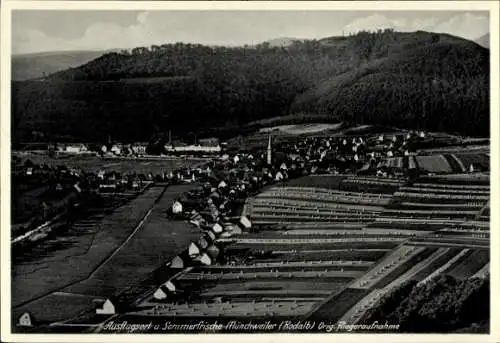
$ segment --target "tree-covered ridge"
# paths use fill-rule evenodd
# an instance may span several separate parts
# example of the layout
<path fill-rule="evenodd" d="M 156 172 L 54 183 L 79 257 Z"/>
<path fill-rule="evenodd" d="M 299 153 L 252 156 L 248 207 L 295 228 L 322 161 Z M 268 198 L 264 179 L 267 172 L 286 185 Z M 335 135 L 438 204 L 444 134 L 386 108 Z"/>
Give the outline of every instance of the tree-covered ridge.
<path fill-rule="evenodd" d="M 386 30 L 375 32 L 363 32 L 347 37 L 332 37 L 319 40 L 297 41 L 285 47 L 273 47 L 268 42 L 252 47 L 215 47 L 181 43 L 139 48 L 106 54 L 82 66 L 53 74 L 43 82 L 26 82 L 13 84 L 14 137 L 28 140 L 34 128 L 40 128 L 47 137 L 72 133 L 59 123 L 66 121 L 79 125 L 82 131 L 73 133 L 82 139 L 104 139 L 112 128 L 116 139 L 149 139 L 153 133 L 172 129 L 181 134 L 229 125 L 237 128 L 251 121 L 292 114 L 312 115 L 319 114 L 328 115 L 332 121 L 341 120 L 352 123 L 390 123 L 395 126 L 452 130 L 475 135 L 488 135 L 489 91 L 489 52 L 475 43 L 448 35 L 423 32 L 403 33 Z"/>
<path fill-rule="evenodd" d="M 398 54 L 397 58 L 390 56 L 381 58 L 369 63 L 362 67 L 324 81 L 296 98 L 291 111 L 309 111 L 320 114 L 331 113 L 340 118 L 358 123 L 375 123 L 384 125 L 407 126 L 440 131 L 452 130 L 468 134 L 488 133 L 489 123 L 489 56 L 483 49 L 473 45 L 460 42 L 439 42 L 428 46 L 424 45 Z"/>

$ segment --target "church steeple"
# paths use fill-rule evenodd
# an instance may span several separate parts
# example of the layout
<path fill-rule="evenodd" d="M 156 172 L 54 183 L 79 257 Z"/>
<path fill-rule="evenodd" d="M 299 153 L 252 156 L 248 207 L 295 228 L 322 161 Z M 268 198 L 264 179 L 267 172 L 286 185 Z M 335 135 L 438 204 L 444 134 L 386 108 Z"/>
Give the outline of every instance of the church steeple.
<path fill-rule="evenodd" d="M 271 136 L 269 136 L 268 144 L 267 149 L 267 164 L 270 165 L 272 164 L 272 151 L 271 140 Z"/>

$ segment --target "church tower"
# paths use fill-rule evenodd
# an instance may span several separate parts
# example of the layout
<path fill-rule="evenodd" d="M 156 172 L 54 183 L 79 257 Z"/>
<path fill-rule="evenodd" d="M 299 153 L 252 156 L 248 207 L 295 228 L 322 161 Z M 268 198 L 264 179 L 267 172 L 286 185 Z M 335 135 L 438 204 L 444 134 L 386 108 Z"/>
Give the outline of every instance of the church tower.
<path fill-rule="evenodd" d="M 271 140 L 271 136 L 269 136 L 268 144 L 267 149 L 267 164 L 270 165 L 272 164 L 272 155 Z"/>

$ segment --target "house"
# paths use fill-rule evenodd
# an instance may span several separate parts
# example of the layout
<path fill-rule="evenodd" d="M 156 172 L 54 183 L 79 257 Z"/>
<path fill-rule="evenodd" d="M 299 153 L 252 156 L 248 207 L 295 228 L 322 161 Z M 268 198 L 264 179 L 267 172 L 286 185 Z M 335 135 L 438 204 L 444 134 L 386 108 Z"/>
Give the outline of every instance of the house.
<path fill-rule="evenodd" d="M 65 146 L 64 151 L 67 153 L 81 153 L 88 152 L 88 149 L 86 145 L 84 144 L 69 144 Z"/>
<path fill-rule="evenodd" d="M 111 148 L 110 150 L 111 152 L 112 153 L 116 155 L 120 155 L 122 151 L 122 146 L 118 144 L 114 144 Z"/>
<path fill-rule="evenodd" d="M 115 192 L 117 188 L 117 184 L 111 181 L 108 181 L 99 185 L 99 191 L 102 192 Z"/>
<path fill-rule="evenodd" d="M 18 322 L 18 326 L 26 327 L 30 327 L 33 326 L 33 323 L 31 315 L 27 312 L 25 313 L 23 313 L 19 318 Z"/>
<path fill-rule="evenodd" d="M 158 288 L 153 295 L 156 300 L 165 300 L 169 294 L 174 294 L 178 291 L 177 290 L 175 286 L 171 281 L 167 281 Z"/>
<path fill-rule="evenodd" d="M 96 310 L 96 314 L 98 314 L 111 315 L 116 313 L 114 304 L 108 299 L 104 302 L 104 303 L 101 308 L 97 308 Z"/>
<path fill-rule="evenodd" d="M 281 171 L 278 171 L 275 176 L 275 181 L 277 181 L 278 182 L 283 180 L 284 178 L 283 173 L 282 175 Z"/>
<path fill-rule="evenodd" d="M 78 184 L 79 183 L 75 183 L 73 187 L 74 187 L 75 190 L 79 193 L 83 192 L 82 191 L 82 190 Z"/>
<path fill-rule="evenodd" d="M 212 260 L 208 254 L 207 253 L 203 253 L 203 254 L 194 259 L 194 261 L 195 261 L 202 265 L 208 266 L 212 264 Z"/>
<path fill-rule="evenodd" d="M 216 234 L 218 234 L 222 233 L 223 229 L 221 225 L 218 223 L 217 223 L 213 225 L 211 230 Z"/>
<path fill-rule="evenodd" d="M 210 137 L 210 138 L 199 139 L 198 142 L 201 146 L 210 146 L 214 147 L 219 146 L 219 139 L 214 137 Z"/>
<path fill-rule="evenodd" d="M 133 145 L 132 148 L 131 147 L 133 153 L 139 155 L 146 155 L 146 151 L 148 144 L 148 143 L 141 142 Z"/>
<path fill-rule="evenodd" d="M 141 180 L 137 177 L 133 179 L 132 184 L 132 188 L 135 189 L 139 189 L 141 186 Z"/>
<path fill-rule="evenodd" d="M 183 269 L 185 265 L 184 260 L 178 255 L 170 262 L 169 267 L 173 269 Z"/>
<path fill-rule="evenodd" d="M 243 229 L 247 230 L 251 229 L 252 225 L 250 220 L 246 216 L 242 216 L 240 219 L 239 223 L 238 225 Z"/>
<path fill-rule="evenodd" d="M 477 163 L 471 163 L 469 167 L 469 172 L 472 173 L 482 172 L 483 168 L 481 164 Z"/>
<path fill-rule="evenodd" d="M 411 157 L 409 157 L 408 160 L 408 165 L 409 165 L 408 169 L 417 169 L 416 161 L 415 158 Z"/>
<path fill-rule="evenodd" d="M 183 209 L 183 208 L 182 204 L 178 201 L 174 201 L 174 202 L 172 206 L 172 212 L 173 214 L 177 214 L 182 213 Z"/>
<path fill-rule="evenodd" d="M 198 227 L 202 226 L 201 225 L 204 221 L 203 217 L 195 210 L 192 210 L 191 213 L 190 219 L 190 223 Z"/>
<path fill-rule="evenodd" d="M 188 247 L 188 252 L 189 256 L 193 258 L 196 257 L 200 254 L 200 250 L 198 246 L 193 242 L 191 242 Z"/>

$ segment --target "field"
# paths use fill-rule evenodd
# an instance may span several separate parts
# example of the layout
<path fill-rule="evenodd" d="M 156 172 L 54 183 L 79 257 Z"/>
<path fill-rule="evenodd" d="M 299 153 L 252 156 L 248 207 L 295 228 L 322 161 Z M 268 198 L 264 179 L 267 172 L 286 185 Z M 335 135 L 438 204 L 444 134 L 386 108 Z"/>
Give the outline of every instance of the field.
<path fill-rule="evenodd" d="M 357 126 L 345 129 L 340 132 L 341 135 L 371 135 L 385 133 L 383 134 L 390 133 L 398 133 L 399 131 L 398 129 L 380 125 L 359 125 L 361 126 Z"/>
<path fill-rule="evenodd" d="M 472 164 L 476 164 L 480 165 L 483 171 L 488 171 L 490 168 L 490 159 L 488 155 L 487 154 L 478 152 L 479 153 L 462 153 L 452 154 L 459 160 L 460 160 L 467 170 L 468 170 L 470 165 Z"/>
<path fill-rule="evenodd" d="M 349 176 L 342 180 L 340 185 L 340 189 L 342 190 L 354 192 L 372 193 L 381 194 L 389 194 L 391 195 L 407 182 L 403 179 L 393 178 L 388 178 L 369 176 Z"/>
<path fill-rule="evenodd" d="M 461 145 L 451 146 L 447 146 L 439 148 L 433 148 L 423 149 L 419 150 L 419 155 L 437 154 L 441 153 L 442 154 L 452 154 L 464 152 L 470 152 L 488 154 L 490 151 L 489 138 L 481 138 L 476 140 L 472 139 L 468 139 L 463 140 L 468 146 Z"/>
<path fill-rule="evenodd" d="M 275 320 L 304 318 L 331 321 L 344 320 L 355 323 L 386 294 L 409 279 L 422 282 L 438 274 L 449 274 L 462 279 L 483 275 L 489 260 L 488 238 L 480 238 L 475 228 L 479 225 L 477 220 L 487 207 L 490 194 L 488 182 L 479 176 L 468 182 L 471 177 L 424 177 L 414 180 L 365 176 L 327 176 L 305 177 L 266 188 L 245 203 L 245 212 L 252 222 L 252 231 L 228 238 L 219 238 L 217 243 L 223 253 L 210 265 L 197 265 L 175 274 L 164 265 L 187 247 L 201 233 L 184 222 L 173 222 L 166 219 L 166 211 L 175 196 L 196 185 L 169 187 L 149 213 L 144 223 L 131 239 L 84 279 L 16 309 L 17 313 L 31 309 L 40 317 L 52 302 L 67 302 L 68 308 L 50 319 L 75 315 L 92 308 L 89 300 L 125 295 L 129 301 L 137 300 L 136 307 L 119 316 L 121 320 L 132 318 L 156 321 L 166 317 L 184 321 L 212 318 L 223 320 L 252 318 L 256 320 Z M 178 292 L 167 300 L 155 300 L 152 292 L 170 276 Z M 385 192 L 372 189 L 368 192 L 358 192 L 364 185 L 391 189 Z M 439 231 L 450 228 L 463 231 Z M 71 302 L 72 297 L 78 297 L 78 301 Z"/>
<path fill-rule="evenodd" d="M 196 306 L 203 306 L 198 315 L 203 318 L 214 316 L 217 309 L 220 317 L 237 318 L 246 312 L 248 316 L 276 319 L 282 316 L 298 316 L 305 315 L 333 294 L 339 293 L 353 280 L 361 276 L 381 257 L 398 244 L 390 240 L 368 239 L 356 237 L 347 237 L 315 239 L 313 234 L 287 235 L 283 232 L 263 232 L 254 234 L 244 234 L 235 239 L 223 241 L 226 245 L 224 250 L 225 262 L 214 266 L 195 267 L 177 276 L 172 282 L 189 295 L 189 301 L 181 300 L 181 304 L 159 304 L 152 300 L 145 301 L 141 306 L 155 306 L 153 311 L 146 309 L 133 313 L 152 317 L 169 316 L 173 311 L 179 316 L 188 316 Z M 266 312 L 260 312 L 260 303 L 271 302 L 277 307 L 270 306 Z M 292 300 L 297 304 L 290 308 L 287 304 Z M 242 304 L 231 306 L 227 309 L 225 304 Z M 246 311 L 241 310 L 236 306 L 242 306 Z"/>
<path fill-rule="evenodd" d="M 372 269 L 354 282 L 354 283 L 350 285 L 351 288 L 370 289 L 390 274 L 393 274 L 397 270 L 399 266 L 411 260 L 415 257 L 424 252 L 425 248 L 412 247 L 406 246 L 402 246 L 394 250 L 377 265 Z"/>
<path fill-rule="evenodd" d="M 364 289 L 359 289 L 347 288 L 332 297 L 326 302 L 320 305 L 307 319 L 319 321 L 326 321 L 334 323 L 339 320 L 342 316 L 347 311 L 365 296 L 369 293 Z"/>
<path fill-rule="evenodd" d="M 180 317 L 193 318 L 187 313 L 201 307 L 197 318 L 212 317 L 218 310 L 223 318 L 236 318 L 247 315 L 262 319 L 274 319 L 287 315 L 297 318 L 332 321 L 345 320 L 349 323 L 355 323 L 388 292 L 409 280 L 423 281 L 438 274 L 451 273 L 461 278 L 482 275 L 488 260 L 487 239 L 480 239 L 468 233 L 441 235 L 438 231 L 451 225 L 469 223 L 483 211 L 489 198 L 489 186 L 480 179 L 472 184 L 449 177 L 445 179 L 428 177 L 409 182 L 405 180 L 356 176 L 332 179 L 329 175 L 302 178 L 276 186 L 267 188 L 246 202 L 245 211 L 257 231 L 220 241 L 225 244 L 223 261 L 220 265 L 197 267 L 182 274 L 173 281 L 191 296 L 187 304 L 157 304 L 153 311 L 145 309 L 135 313 L 152 318 L 174 312 Z M 364 184 L 379 187 L 392 187 L 394 194 L 374 191 L 363 193 L 347 188 L 356 185 L 362 188 Z M 258 311 L 262 302 L 271 301 L 281 309 L 271 313 Z M 290 297 L 298 303 L 308 302 L 308 306 L 291 308 L 286 304 Z M 240 307 L 233 309 L 226 307 L 236 301 Z M 151 305 L 155 302 L 145 302 L 142 306 Z"/>
<path fill-rule="evenodd" d="M 352 249 L 346 248 L 313 250 L 307 249 L 290 249 L 271 251 L 268 255 L 258 258 L 258 262 L 276 262 L 280 261 L 287 262 L 302 262 L 305 266 L 307 262 L 314 261 L 336 260 L 353 261 L 368 261 L 372 262 L 377 260 L 392 250 L 388 248 L 384 249 L 367 248 L 363 249 Z"/>
<path fill-rule="evenodd" d="M 169 261 L 187 246 L 190 240 L 200 235 L 199 231 L 191 229 L 184 221 L 170 221 L 166 219 L 166 210 L 172 203 L 176 196 L 182 192 L 181 190 L 187 190 L 189 186 L 170 186 L 156 205 L 140 231 L 110 259 L 97 271 L 84 281 L 74 286 L 67 288 L 66 291 L 74 293 L 108 297 L 116 293 L 122 285 L 130 286 L 139 282 L 149 273 L 157 267 Z"/>
<path fill-rule="evenodd" d="M 460 248 L 438 248 L 439 244 L 448 244 L 447 240 L 436 241 L 438 245 L 429 247 L 413 244 L 396 247 L 378 245 L 377 241 L 389 242 L 399 234 L 418 235 L 448 226 L 452 217 L 463 220 L 475 217 L 484 206 L 485 200 L 489 199 L 489 189 L 480 185 L 444 184 L 426 179 L 413 183 L 400 179 L 353 176 L 344 177 L 340 183 L 330 188 L 327 180 L 323 184 L 318 181 L 323 178 L 319 176 L 312 181 L 311 177 L 298 179 L 292 183 L 267 189 L 262 193 L 247 201 L 246 210 L 255 225 L 275 225 L 273 233 L 275 239 L 266 239 L 266 231 L 254 234 L 249 238 L 238 238 L 235 243 L 239 250 L 228 246 L 228 255 L 241 254 L 257 254 L 259 250 L 273 254 L 266 254 L 267 262 L 282 260 L 287 261 L 307 261 L 312 258 L 323 260 L 338 259 L 372 261 L 376 263 L 349 282 L 332 292 L 336 301 L 325 304 L 312 314 L 313 319 L 325 312 L 330 316 L 357 321 L 367 309 L 374 305 L 383 294 L 409 279 L 423 280 L 434 272 L 453 268 L 463 257 Z M 390 189 L 387 193 L 373 191 L 366 193 L 355 192 L 356 186 L 363 190 L 366 185 Z M 285 236 L 297 238 L 296 242 L 277 239 L 280 228 L 289 230 Z M 370 256 L 369 249 L 386 249 L 384 253 Z M 344 224 L 344 229 L 331 227 L 337 222 Z M 359 224 L 359 227 L 347 229 L 346 224 Z M 348 293 L 343 303 L 336 298 Z M 435 161 L 443 162 L 447 160 L 430 156 Z M 356 235 L 362 243 L 358 246 Z M 340 249 L 332 256 L 334 249 Z M 307 248 L 303 246 L 298 244 L 307 244 Z M 442 199 L 445 203 L 437 203 Z"/>
<path fill-rule="evenodd" d="M 315 124 L 305 124 L 287 125 L 283 125 L 271 127 L 261 128 L 258 132 L 265 133 L 269 133 L 282 132 L 290 134 L 301 135 L 305 134 L 318 133 L 326 131 L 338 130 L 342 125 L 341 123 L 337 124 L 322 124 L 319 123 Z"/>
<path fill-rule="evenodd" d="M 48 310 L 53 302 L 62 302 L 66 304 L 64 311 L 57 313 L 60 318 L 70 318 L 89 308 L 87 302 L 81 300 L 89 296 L 96 299 L 108 297 L 138 282 L 162 263 L 177 254 L 195 234 L 187 225 L 181 222 L 169 222 L 165 216 L 166 207 L 171 204 L 173 197 L 186 190 L 186 185 L 170 188 L 164 195 L 164 188 L 152 187 L 144 194 L 117 209 L 114 213 L 106 216 L 83 232 L 69 231 L 67 235 L 52 241 L 44 242 L 30 253 L 32 257 L 27 261 L 20 260 L 14 261 L 12 278 L 13 290 L 13 306 L 15 315 L 27 311 L 32 311 L 34 317 L 41 321 L 50 319 L 57 314 L 51 314 Z M 154 210 L 150 210 L 162 195 Z M 46 250 L 50 254 L 40 255 Z M 79 298 L 78 302 L 72 301 Z M 27 260 L 26 255 L 22 259 Z"/>
<path fill-rule="evenodd" d="M 101 170 L 115 171 L 121 174 L 130 173 L 142 174 L 146 175 L 149 173 L 156 175 L 175 170 L 179 168 L 193 166 L 206 160 L 204 159 L 196 159 L 192 158 L 186 159 L 177 158 L 167 159 L 134 159 L 104 158 L 88 155 L 69 155 L 62 157 L 50 157 L 46 155 L 41 155 L 32 154 L 28 155 L 22 155 L 23 162 L 28 159 L 37 164 L 46 164 L 50 166 L 64 165 L 70 168 L 80 168 L 88 172 L 97 172 Z"/>
<path fill-rule="evenodd" d="M 391 221 L 395 223 L 399 222 L 404 225 L 413 222 L 423 222 L 426 224 L 436 224 L 438 229 L 440 224 L 449 224 L 454 223 L 459 224 L 467 220 L 473 220 L 480 217 L 481 210 L 485 207 L 489 199 L 489 185 L 476 185 L 456 182 L 454 183 L 448 182 L 444 184 L 427 179 L 423 179 L 412 184 L 400 188 L 394 195 L 392 204 L 383 211 L 378 221 Z"/>
<path fill-rule="evenodd" d="M 417 156 L 415 157 L 419 170 L 431 173 L 452 173 L 453 171 L 447 159 L 442 155 L 430 155 L 428 156 Z"/>
<path fill-rule="evenodd" d="M 314 187 L 332 189 L 339 189 L 340 185 L 345 177 L 344 176 L 330 175 L 309 175 L 311 176 L 306 176 L 295 179 L 292 179 L 285 182 L 285 185 L 289 186 L 310 187 Z"/>
<path fill-rule="evenodd" d="M 464 279 L 472 276 L 482 268 L 489 263 L 490 259 L 489 251 L 483 250 L 470 250 L 468 254 L 458 263 L 450 267 L 445 273 L 459 279 Z"/>
<path fill-rule="evenodd" d="M 11 205 L 14 207 L 15 211 L 13 211 L 12 223 L 14 224 L 26 222 L 30 220 L 34 209 L 39 208 L 43 200 L 44 193 L 48 190 L 48 186 L 41 186 L 33 188 L 21 192 L 16 196 L 12 198 L 16 203 Z"/>
<path fill-rule="evenodd" d="M 420 150 L 418 155 L 414 157 L 420 170 L 430 173 L 444 174 L 447 173 L 469 173 L 471 164 L 474 164 L 475 172 L 477 172 L 477 166 L 479 166 L 481 170 L 479 171 L 490 171 L 489 145 L 483 145 L 485 146 L 469 147 L 465 147 L 461 146 L 430 150 Z"/>
<path fill-rule="evenodd" d="M 298 228 L 302 225 L 306 227 L 317 224 L 326 229 L 337 222 L 346 225 L 354 225 L 350 228 L 360 228 L 359 224 L 373 222 L 378 214 L 383 210 L 385 205 L 389 204 L 390 196 L 383 194 L 370 193 L 372 194 L 336 190 L 331 188 L 321 188 L 318 183 L 311 185 L 311 179 L 299 179 L 303 182 L 294 183 L 298 186 L 287 185 L 282 187 L 277 186 L 269 189 L 248 200 L 245 206 L 245 213 L 250 216 L 256 225 L 283 225 Z M 321 181 L 321 176 L 316 178 Z M 326 181 L 326 185 L 332 185 Z M 327 176 L 327 180 L 332 179 Z"/>
<path fill-rule="evenodd" d="M 86 230 L 70 230 L 62 236 L 56 239 L 44 242 L 33 249 L 15 257 L 13 261 L 12 281 L 15 286 L 12 294 L 14 307 L 32 299 L 76 281 L 86 276 L 92 270 L 130 234 L 164 190 L 160 188 L 149 188 L 146 192 L 127 204 L 117 209 L 113 214 L 97 219 L 94 225 Z"/>
<path fill-rule="evenodd" d="M 309 116 L 293 115 L 273 117 L 254 121 L 247 123 L 246 127 L 254 128 L 261 127 L 265 127 L 286 125 L 290 125 L 306 123 L 313 123 L 330 122 L 332 118 L 327 115 L 319 115 Z M 336 123 L 332 125 L 337 125 Z"/>
<path fill-rule="evenodd" d="M 233 238 L 219 240 L 224 246 L 224 260 L 214 266 L 196 267 L 178 275 L 172 282 L 189 296 L 189 300 L 183 298 L 180 305 L 166 304 L 156 305 L 153 311 L 145 309 L 133 314 L 154 317 L 175 312 L 179 316 L 188 316 L 185 312 L 200 304 L 225 303 L 229 300 L 247 305 L 245 314 L 270 318 L 271 312 L 261 313 L 258 309 L 260 302 L 273 301 L 281 309 L 272 311 L 272 319 L 284 315 L 307 315 L 315 306 L 319 306 L 333 295 L 340 293 L 351 283 L 362 276 L 405 239 L 399 232 L 364 231 L 359 228 L 350 230 L 346 228 L 350 223 L 359 225 L 365 221 L 373 221 L 376 215 L 389 203 L 390 195 L 373 193 L 367 194 L 338 190 L 339 177 L 315 177 L 301 178 L 299 182 L 268 188 L 247 202 L 246 211 L 255 227 L 265 222 L 271 222 L 280 225 L 292 224 L 296 226 L 293 231 L 269 230 L 243 234 Z M 213 305 L 222 316 L 237 317 L 241 315 L 239 308 L 226 312 L 222 305 Z M 298 303 L 311 302 L 307 307 L 291 309 L 286 306 L 290 298 Z M 331 226 L 338 221 L 339 229 L 325 229 L 322 233 L 317 230 L 320 225 Z M 215 310 L 204 307 L 200 317 L 213 316 Z M 338 305 L 342 309 L 357 301 L 355 296 Z M 152 299 L 141 304 L 146 307 L 156 303 Z M 419 247 L 408 247 L 409 250 L 421 251 Z M 352 289 L 353 293 L 362 294 Z"/>

